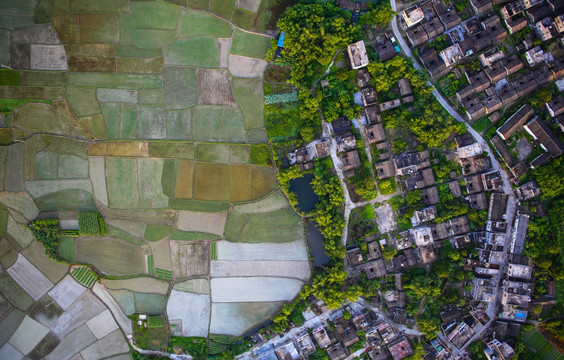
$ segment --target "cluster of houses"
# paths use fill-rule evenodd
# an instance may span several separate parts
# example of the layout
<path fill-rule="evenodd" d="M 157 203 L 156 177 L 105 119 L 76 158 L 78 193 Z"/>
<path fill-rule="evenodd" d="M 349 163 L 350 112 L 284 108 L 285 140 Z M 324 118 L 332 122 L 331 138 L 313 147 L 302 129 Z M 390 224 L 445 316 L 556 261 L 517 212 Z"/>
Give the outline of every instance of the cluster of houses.
<path fill-rule="evenodd" d="M 551 159 L 559 156 L 564 153 L 564 145 L 548 124 L 553 123 L 559 124 L 559 131 L 564 132 L 564 97 L 560 96 L 556 96 L 546 104 L 546 109 L 550 119 L 548 123 L 539 116 L 535 114 L 535 110 L 527 104 L 523 105 L 514 113 L 496 130 L 496 134 L 491 140 L 496 150 L 503 159 L 513 176 L 514 183 L 531 168 L 536 168 L 545 164 Z M 528 163 L 526 158 L 517 161 L 509 149 L 506 143 L 510 143 L 518 140 L 513 138 L 514 133 L 525 131 L 532 139 L 532 144 L 544 150 L 540 154 L 532 159 Z"/>
<path fill-rule="evenodd" d="M 487 115 L 499 119 L 498 110 L 511 105 L 520 99 L 528 96 L 541 87 L 549 84 L 564 75 L 564 59 L 556 59 L 549 53 L 544 53 L 540 46 L 534 46 L 535 33 L 542 42 L 558 36 L 562 41 L 564 15 L 555 15 L 564 13 L 564 3 L 554 0 L 517 0 L 501 8 L 501 18 L 494 12 L 492 0 L 469 0 L 475 15 L 462 22 L 455 8 L 446 8 L 442 0 L 430 0 L 414 6 L 402 12 L 402 23 L 406 31 L 406 35 L 413 47 L 418 47 L 418 54 L 427 70 L 433 78 L 437 79 L 452 71 L 458 78 L 465 77 L 469 84 L 456 93 L 456 102 L 466 109 L 466 115 L 471 122 Z M 505 48 L 503 41 L 508 35 L 506 29 L 512 34 L 530 26 L 535 29 L 517 48 Z M 478 69 L 459 68 L 455 66 L 476 56 L 482 66 Z M 442 50 L 430 46 L 434 39 L 444 35 L 449 46 Z M 530 66 L 525 69 L 525 61 Z"/>
<path fill-rule="evenodd" d="M 388 321 L 358 304 L 345 308 L 351 316 L 345 316 L 344 310 L 338 310 L 329 314 L 326 320 L 317 322 L 310 330 L 304 329 L 286 337 L 284 341 L 280 342 L 276 345 L 269 345 L 257 347 L 251 354 L 253 360 L 292 360 L 305 359 L 319 349 L 325 350 L 327 357 L 331 360 L 344 360 L 351 355 L 350 347 L 364 340 L 364 348 L 370 360 L 385 360 L 390 359 L 399 360 L 412 354 L 413 350 L 408 340 L 403 333 L 394 328 Z M 317 301 L 312 308 L 307 310 L 310 314 L 303 313 L 307 317 L 314 317 L 330 310 L 321 301 Z M 259 333 L 255 337 L 263 337 Z M 265 339 L 256 339 L 260 342 Z"/>

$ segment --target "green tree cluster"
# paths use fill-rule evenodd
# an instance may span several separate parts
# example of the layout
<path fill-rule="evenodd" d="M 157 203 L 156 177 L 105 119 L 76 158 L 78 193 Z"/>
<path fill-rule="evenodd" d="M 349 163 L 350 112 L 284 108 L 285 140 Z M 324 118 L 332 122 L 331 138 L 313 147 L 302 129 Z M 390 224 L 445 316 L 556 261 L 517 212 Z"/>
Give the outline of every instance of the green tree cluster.
<path fill-rule="evenodd" d="M 378 27 L 383 27 L 387 25 L 392 19 L 396 12 L 393 11 L 389 2 L 385 0 L 381 0 L 376 3 L 369 2 L 367 6 L 368 7 L 368 11 L 360 16 L 359 23 L 373 26 Z"/>
<path fill-rule="evenodd" d="M 534 170 L 532 174 L 538 183 L 542 192 L 544 198 L 549 199 L 564 195 L 564 176 L 556 176 L 556 174 L 564 174 L 564 161 L 562 157 L 558 157 L 553 159 L 547 164 Z"/>
<path fill-rule="evenodd" d="M 60 238 L 61 234 L 59 227 L 59 223 L 58 219 L 53 218 L 51 219 L 40 219 L 32 221 L 29 225 L 30 229 L 37 241 L 43 244 L 45 248 L 46 254 L 48 257 L 54 260 L 58 260 L 57 256 L 57 252 Z"/>
<path fill-rule="evenodd" d="M 291 82 L 299 87 L 308 84 L 312 84 L 322 69 L 329 65 L 335 53 L 349 44 L 359 36 L 359 27 L 349 21 L 350 13 L 340 9 L 332 2 L 313 2 L 311 3 L 301 3 L 287 8 L 277 22 L 277 26 L 286 33 L 285 38 L 283 57 L 291 64 Z"/>
<path fill-rule="evenodd" d="M 325 79 L 329 82 L 330 90 L 330 95 L 321 99 L 321 106 L 325 120 L 329 122 L 344 116 L 349 119 L 357 118 L 360 112 L 361 107 L 354 103 L 353 93 L 359 90 L 356 81 L 357 75 L 357 71 L 355 70 L 348 71 L 344 69 L 340 69 L 336 73 L 328 75 Z"/>

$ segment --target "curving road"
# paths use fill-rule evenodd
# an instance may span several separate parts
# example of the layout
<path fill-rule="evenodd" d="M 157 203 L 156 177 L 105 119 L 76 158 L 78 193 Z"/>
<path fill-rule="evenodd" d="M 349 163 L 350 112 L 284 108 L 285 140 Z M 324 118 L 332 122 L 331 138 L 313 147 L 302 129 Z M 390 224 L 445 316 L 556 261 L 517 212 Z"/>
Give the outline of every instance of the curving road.
<path fill-rule="evenodd" d="M 488 151 L 489 156 L 492 164 L 493 170 L 499 171 L 503 180 L 503 192 L 508 195 L 508 201 L 506 213 L 507 228 L 505 237 L 504 254 L 504 260 L 499 273 L 495 278 L 496 282 L 496 297 L 494 302 L 488 304 L 487 313 L 491 320 L 485 326 L 481 327 L 467 344 L 460 349 L 453 351 L 453 357 L 455 358 L 465 352 L 466 345 L 470 344 L 481 336 L 484 331 L 486 330 L 496 317 L 496 310 L 499 304 L 501 295 L 501 291 L 500 287 L 502 278 L 505 273 L 509 257 L 509 250 L 516 206 L 516 200 L 507 174 L 501 167 L 492 150 L 489 145 L 480 134 L 471 127 L 467 122 L 436 89 L 429 81 L 427 84 L 433 88 L 433 94 L 439 102 L 456 120 L 468 124 L 467 129 L 472 135 L 481 145 L 484 150 Z M 410 48 L 403 37 L 398 27 L 398 16 L 396 14 L 391 21 L 392 29 L 397 41 L 405 55 L 413 60 L 414 67 L 419 70 L 424 70 L 418 61 L 414 58 Z M 397 12 L 397 8 L 395 0 L 389 0 L 393 11 Z"/>

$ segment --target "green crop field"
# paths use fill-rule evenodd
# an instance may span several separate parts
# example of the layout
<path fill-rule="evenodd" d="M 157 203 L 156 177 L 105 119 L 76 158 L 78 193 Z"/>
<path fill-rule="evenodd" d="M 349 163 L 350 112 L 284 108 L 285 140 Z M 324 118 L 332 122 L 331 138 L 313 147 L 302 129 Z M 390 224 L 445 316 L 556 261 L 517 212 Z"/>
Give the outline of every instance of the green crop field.
<path fill-rule="evenodd" d="M 560 353 L 535 329 L 534 329 L 527 332 L 524 336 L 524 340 L 526 344 L 533 352 L 537 354 L 538 358 L 544 360 L 560 360 L 564 359 L 564 355 Z"/>
<path fill-rule="evenodd" d="M 155 275 L 160 278 L 162 278 L 166 280 L 172 280 L 172 271 L 158 268 L 156 268 L 155 271 Z"/>
<path fill-rule="evenodd" d="M 147 266 L 147 272 L 150 276 L 151 275 L 154 273 L 154 263 L 153 256 L 154 255 L 150 254 L 146 256 Z"/>
<path fill-rule="evenodd" d="M 217 244 L 216 242 L 212 242 L 210 246 L 210 260 L 217 260 Z"/>
<path fill-rule="evenodd" d="M 64 236 L 60 238 L 60 239 L 57 253 L 59 258 L 62 260 L 70 263 L 74 261 L 74 237 Z"/>
<path fill-rule="evenodd" d="M 270 39 L 269 37 L 247 33 L 240 30 L 235 30 L 232 42 L 231 53 L 239 55 L 257 58 L 264 58 L 267 50 L 270 46 Z"/>
<path fill-rule="evenodd" d="M 98 276 L 92 271 L 89 268 L 85 267 L 75 267 L 71 272 L 74 278 L 87 287 L 91 287 L 98 278 Z"/>

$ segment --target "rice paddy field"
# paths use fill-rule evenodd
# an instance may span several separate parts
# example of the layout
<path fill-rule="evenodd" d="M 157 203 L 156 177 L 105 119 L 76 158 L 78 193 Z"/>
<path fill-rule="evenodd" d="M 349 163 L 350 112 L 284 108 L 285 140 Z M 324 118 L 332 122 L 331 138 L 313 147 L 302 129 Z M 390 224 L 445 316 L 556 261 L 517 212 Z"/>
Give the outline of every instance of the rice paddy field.
<path fill-rule="evenodd" d="M 92 359 L 129 357 L 126 336 L 135 334 L 129 315 L 168 316 L 152 342 L 148 332 L 137 339 L 151 348 L 165 349 L 170 333 L 181 336 L 238 335 L 269 317 L 296 294 L 311 275 L 301 219 L 278 188 L 273 167 L 252 163 L 251 154 L 265 144 L 262 74 L 268 63 L 263 59 L 272 39 L 264 34 L 271 15 L 266 0 L 148 0 L 29 0 L 8 2 L 0 8 L 0 124 L 2 128 L 0 145 L 0 263 L 5 270 L 0 277 L 0 358 Z M 51 260 L 27 224 L 38 218 L 59 218 L 62 232 Z M 78 231 L 77 213 L 96 209 L 103 220 L 103 230 L 93 237 Z M 253 288 L 254 296 L 241 294 L 241 288 Z"/>

